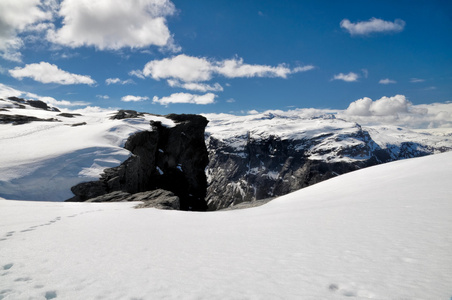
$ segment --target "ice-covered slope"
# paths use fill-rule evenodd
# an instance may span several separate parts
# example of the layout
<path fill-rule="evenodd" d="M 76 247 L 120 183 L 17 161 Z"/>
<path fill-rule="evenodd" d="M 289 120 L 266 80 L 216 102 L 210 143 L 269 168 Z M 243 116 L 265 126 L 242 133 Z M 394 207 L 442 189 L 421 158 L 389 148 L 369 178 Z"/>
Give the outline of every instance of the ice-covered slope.
<path fill-rule="evenodd" d="M 166 118 L 149 115 L 145 115 L 140 118 L 126 119 L 109 119 L 118 111 L 108 110 L 85 110 L 78 115 L 71 117 L 60 115 L 60 112 L 44 110 L 26 105 L 22 108 L 18 107 L 16 101 L 0 100 L 0 107 L 5 110 L 0 112 L 4 115 L 23 115 L 36 117 L 42 119 L 57 119 L 57 122 L 46 122 L 36 121 L 20 125 L 6 124 L 0 124 L 0 196 L 11 199 L 62 201 L 73 196 L 69 188 L 80 182 L 98 179 L 99 175 L 105 168 L 117 166 L 130 156 L 130 152 L 123 148 L 125 142 L 131 133 L 143 130 L 152 130 L 148 121 L 153 120 L 161 121 L 168 126 L 172 126 L 174 122 Z"/>
<path fill-rule="evenodd" d="M 131 203 L 100 204 L 0 201 L 0 296 L 3 300 L 18 299 L 350 299 L 449 299 L 452 295 L 452 218 L 450 213 L 452 209 L 452 152 L 394 162 L 346 174 L 279 198 L 261 207 L 243 210 L 200 213 L 146 209 L 134 210 Z"/>

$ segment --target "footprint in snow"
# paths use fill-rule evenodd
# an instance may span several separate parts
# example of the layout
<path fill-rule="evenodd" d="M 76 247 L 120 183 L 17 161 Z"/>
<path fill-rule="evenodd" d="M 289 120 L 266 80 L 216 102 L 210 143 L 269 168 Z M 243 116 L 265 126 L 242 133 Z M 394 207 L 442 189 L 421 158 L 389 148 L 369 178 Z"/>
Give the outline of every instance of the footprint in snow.
<path fill-rule="evenodd" d="M 45 294 L 45 299 L 48 300 L 57 298 L 57 295 L 56 291 L 47 291 Z"/>
<path fill-rule="evenodd" d="M 9 263 L 3 266 L 3 270 L 8 270 L 12 268 L 14 264 L 13 263 Z"/>
<path fill-rule="evenodd" d="M 334 284 L 330 284 L 328 288 L 331 292 L 338 292 L 344 296 L 349 297 L 355 297 L 357 296 L 356 292 L 353 291 L 349 289 L 339 288 L 339 286 L 338 285 L 333 283 Z"/>

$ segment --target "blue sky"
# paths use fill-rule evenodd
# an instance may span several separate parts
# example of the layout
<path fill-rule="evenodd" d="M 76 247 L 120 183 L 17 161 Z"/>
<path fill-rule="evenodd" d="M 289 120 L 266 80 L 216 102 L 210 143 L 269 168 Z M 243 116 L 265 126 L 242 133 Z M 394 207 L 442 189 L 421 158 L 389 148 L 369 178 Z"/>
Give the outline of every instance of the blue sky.
<path fill-rule="evenodd" d="M 404 95 L 413 105 L 452 101 L 452 1 L 246 1 L 118 0 L 0 0 L 0 94 L 4 95 L 11 91 L 24 97 L 31 96 L 58 101 L 56 105 L 75 104 L 132 109 L 160 114 L 175 113 L 243 112 L 254 110 L 301 108 L 324 108 L 345 109 L 354 101 L 366 97 L 376 100 L 386 96 Z"/>

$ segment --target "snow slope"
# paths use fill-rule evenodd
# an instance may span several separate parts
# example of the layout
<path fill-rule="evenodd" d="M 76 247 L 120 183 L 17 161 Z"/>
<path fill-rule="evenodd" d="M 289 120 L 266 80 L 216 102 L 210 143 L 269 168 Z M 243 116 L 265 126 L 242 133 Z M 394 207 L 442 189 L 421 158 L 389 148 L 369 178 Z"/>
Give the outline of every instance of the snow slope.
<path fill-rule="evenodd" d="M 9 111 L 1 111 L 2 114 L 35 116 L 43 119 L 56 118 L 62 122 L 33 122 L 20 125 L 0 124 L 0 195 L 7 199 L 62 201 L 73 196 L 69 188 L 81 182 L 96 180 L 105 168 L 117 166 L 130 156 L 130 152 L 122 147 L 131 133 L 144 130 L 151 130 L 149 120 L 161 121 L 165 126 L 174 126 L 174 121 L 162 117 L 146 115 L 142 118 L 117 120 L 109 119 L 118 111 L 110 110 L 84 110 L 79 112 L 83 115 L 72 118 L 58 116 L 59 112 L 47 111 L 28 106 L 24 109 L 15 108 L 9 100 L 0 100 L 0 108 L 5 108 Z M 71 125 L 86 122 L 86 125 L 72 127 Z"/>
<path fill-rule="evenodd" d="M 349 173 L 281 197 L 262 206 L 250 209 L 201 213 L 147 209 L 132 209 L 133 203 L 77 203 L 0 201 L 0 299 L 350 299 L 450 299 L 452 295 L 452 189 L 452 152 L 394 162 Z"/>

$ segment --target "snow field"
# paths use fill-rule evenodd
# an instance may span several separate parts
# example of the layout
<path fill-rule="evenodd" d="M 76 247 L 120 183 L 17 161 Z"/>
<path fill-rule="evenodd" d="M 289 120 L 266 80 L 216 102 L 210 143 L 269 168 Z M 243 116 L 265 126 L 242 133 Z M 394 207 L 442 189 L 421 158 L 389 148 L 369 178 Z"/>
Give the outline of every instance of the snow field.
<path fill-rule="evenodd" d="M 0 200 L 0 299 L 350 299 L 449 299 L 452 295 L 452 196 L 452 152 L 426 157 L 394 162 L 346 174 L 276 199 L 262 206 L 250 209 L 201 213 L 147 209 L 132 209 L 133 203 L 69 203 L 29 202 Z"/>

